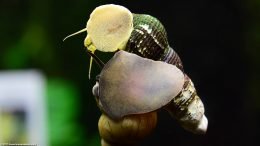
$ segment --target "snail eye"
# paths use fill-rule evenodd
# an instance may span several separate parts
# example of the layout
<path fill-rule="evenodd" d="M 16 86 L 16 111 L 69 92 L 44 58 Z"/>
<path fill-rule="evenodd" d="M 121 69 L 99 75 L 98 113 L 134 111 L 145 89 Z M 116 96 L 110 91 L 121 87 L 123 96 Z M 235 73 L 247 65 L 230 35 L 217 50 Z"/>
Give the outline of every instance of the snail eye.
<path fill-rule="evenodd" d="M 99 82 L 100 78 L 100 74 L 96 76 L 96 81 Z"/>
<path fill-rule="evenodd" d="M 98 100 L 99 96 L 99 83 L 97 81 L 96 83 L 93 87 L 92 89 L 92 93 Z"/>

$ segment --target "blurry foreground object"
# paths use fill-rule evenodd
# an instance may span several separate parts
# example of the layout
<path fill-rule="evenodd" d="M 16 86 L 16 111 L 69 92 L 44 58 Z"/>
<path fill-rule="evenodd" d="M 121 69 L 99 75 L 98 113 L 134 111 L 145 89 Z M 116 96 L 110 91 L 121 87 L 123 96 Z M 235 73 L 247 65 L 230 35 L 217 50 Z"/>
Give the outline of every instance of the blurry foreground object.
<path fill-rule="evenodd" d="M 14 143 L 19 144 L 23 143 L 30 144 L 35 144 L 43 146 L 47 146 L 46 130 L 46 126 L 45 111 L 46 113 L 45 104 L 45 79 L 43 75 L 39 72 L 34 70 L 26 70 L 22 71 L 4 71 L 0 72 L 0 143 Z"/>

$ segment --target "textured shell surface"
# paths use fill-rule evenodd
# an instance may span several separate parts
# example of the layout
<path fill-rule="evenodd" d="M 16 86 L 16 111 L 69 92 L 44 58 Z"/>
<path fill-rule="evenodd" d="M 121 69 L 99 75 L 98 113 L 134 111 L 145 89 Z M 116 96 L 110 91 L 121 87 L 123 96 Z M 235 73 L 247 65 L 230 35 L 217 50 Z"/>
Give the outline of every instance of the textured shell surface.
<path fill-rule="evenodd" d="M 183 70 L 182 63 L 177 53 L 169 46 L 167 38 L 167 34 L 164 27 L 160 21 L 154 17 L 146 14 L 133 14 L 133 25 L 134 29 L 133 30 L 126 46 L 125 51 L 133 53 L 143 57 L 155 60 L 158 60 L 166 62 L 170 64 L 176 65 L 179 69 Z"/>
<path fill-rule="evenodd" d="M 186 75 L 185 76 L 185 82 L 182 90 L 179 95 L 178 95 L 172 100 L 170 104 L 168 104 L 165 108 L 172 116 L 176 118 L 183 127 L 187 130 L 197 134 L 202 134 L 206 132 L 207 126 L 207 119 L 204 114 L 205 111 L 204 106 L 201 100 L 197 94 L 195 87 L 190 78 Z"/>

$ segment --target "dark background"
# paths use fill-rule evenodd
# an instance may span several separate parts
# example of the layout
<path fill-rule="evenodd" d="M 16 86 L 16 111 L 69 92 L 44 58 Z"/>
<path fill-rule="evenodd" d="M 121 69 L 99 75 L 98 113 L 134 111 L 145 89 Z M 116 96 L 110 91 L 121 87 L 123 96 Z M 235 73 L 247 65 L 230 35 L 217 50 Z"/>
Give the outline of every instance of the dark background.
<path fill-rule="evenodd" d="M 157 128 L 152 135 L 142 142 L 141 146 L 162 145 L 184 146 L 193 145 L 215 146 L 234 145 L 258 145 L 260 114 L 259 86 L 260 52 L 260 1 L 256 0 L 198 0 L 194 1 L 182 0 L 173 0 L 169 1 L 149 0 L 114 1 L 110 0 L 83 0 L 73 1 L 65 0 L 61 1 L 55 0 L 0 0 L 0 7 L 0 52 L 0 70 L 26 69 L 35 68 L 40 70 L 46 75 L 48 82 L 48 95 L 60 89 L 60 94 L 54 98 L 48 97 L 48 111 L 52 111 L 49 115 L 49 134 L 50 145 L 99 145 L 97 123 L 100 113 L 91 94 L 91 89 L 94 84 L 94 77 L 100 70 L 94 63 L 93 79 L 88 80 L 88 71 L 89 57 L 85 52 L 83 44 L 85 34 L 78 35 L 64 42 L 61 40 L 68 34 L 84 28 L 92 10 L 99 5 L 110 3 L 119 4 L 127 7 L 131 12 L 149 14 L 159 19 L 166 28 L 170 45 L 174 48 L 183 61 L 185 72 L 191 77 L 200 96 L 204 103 L 209 123 L 208 130 L 205 135 L 194 135 L 184 130 L 164 111 L 159 111 L 159 119 Z M 106 54 L 97 52 L 97 55 L 104 59 L 108 58 Z M 65 118 L 55 119 L 56 115 L 62 114 Z M 61 129 L 71 126 L 64 134 Z M 72 95 L 67 98 L 62 97 L 67 95 Z M 56 135 L 51 133 L 56 130 Z M 67 106 L 58 106 L 63 104 Z"/>

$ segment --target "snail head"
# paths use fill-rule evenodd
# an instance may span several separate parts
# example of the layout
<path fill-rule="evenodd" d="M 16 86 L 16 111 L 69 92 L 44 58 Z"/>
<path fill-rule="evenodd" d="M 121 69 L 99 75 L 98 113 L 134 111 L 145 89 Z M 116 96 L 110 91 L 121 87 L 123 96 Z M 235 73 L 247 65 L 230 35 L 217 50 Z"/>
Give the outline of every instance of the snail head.
<path fill-rule="evenodd" d="M 103 5 L 98 7 L 94 9 L 90 16 L 89 20 L 87 22 L 86 28 L 67 36 L 64 40 L 65 40 L 70 37 L 74 36 L 83 32 L 87 32 L 87 35 L 84 41 L 84 45 L 87 49 L 87 50 L 93 54 L 97 50 L 101 51 L 102 52 L 114 52 L 121 49 L 124 49 L 126 44 L 128 41 L 130 37 L 131 33 L 133 29 L 133 16 L 131 12 L 126 8 L 122 6 L 118 5 L 110 4 L 106 4 L 108 5 Z M 91 57 L 90 61 L 89 74 L 89 78 L 91 73 L 92 63 L 93 57 Z"/>

